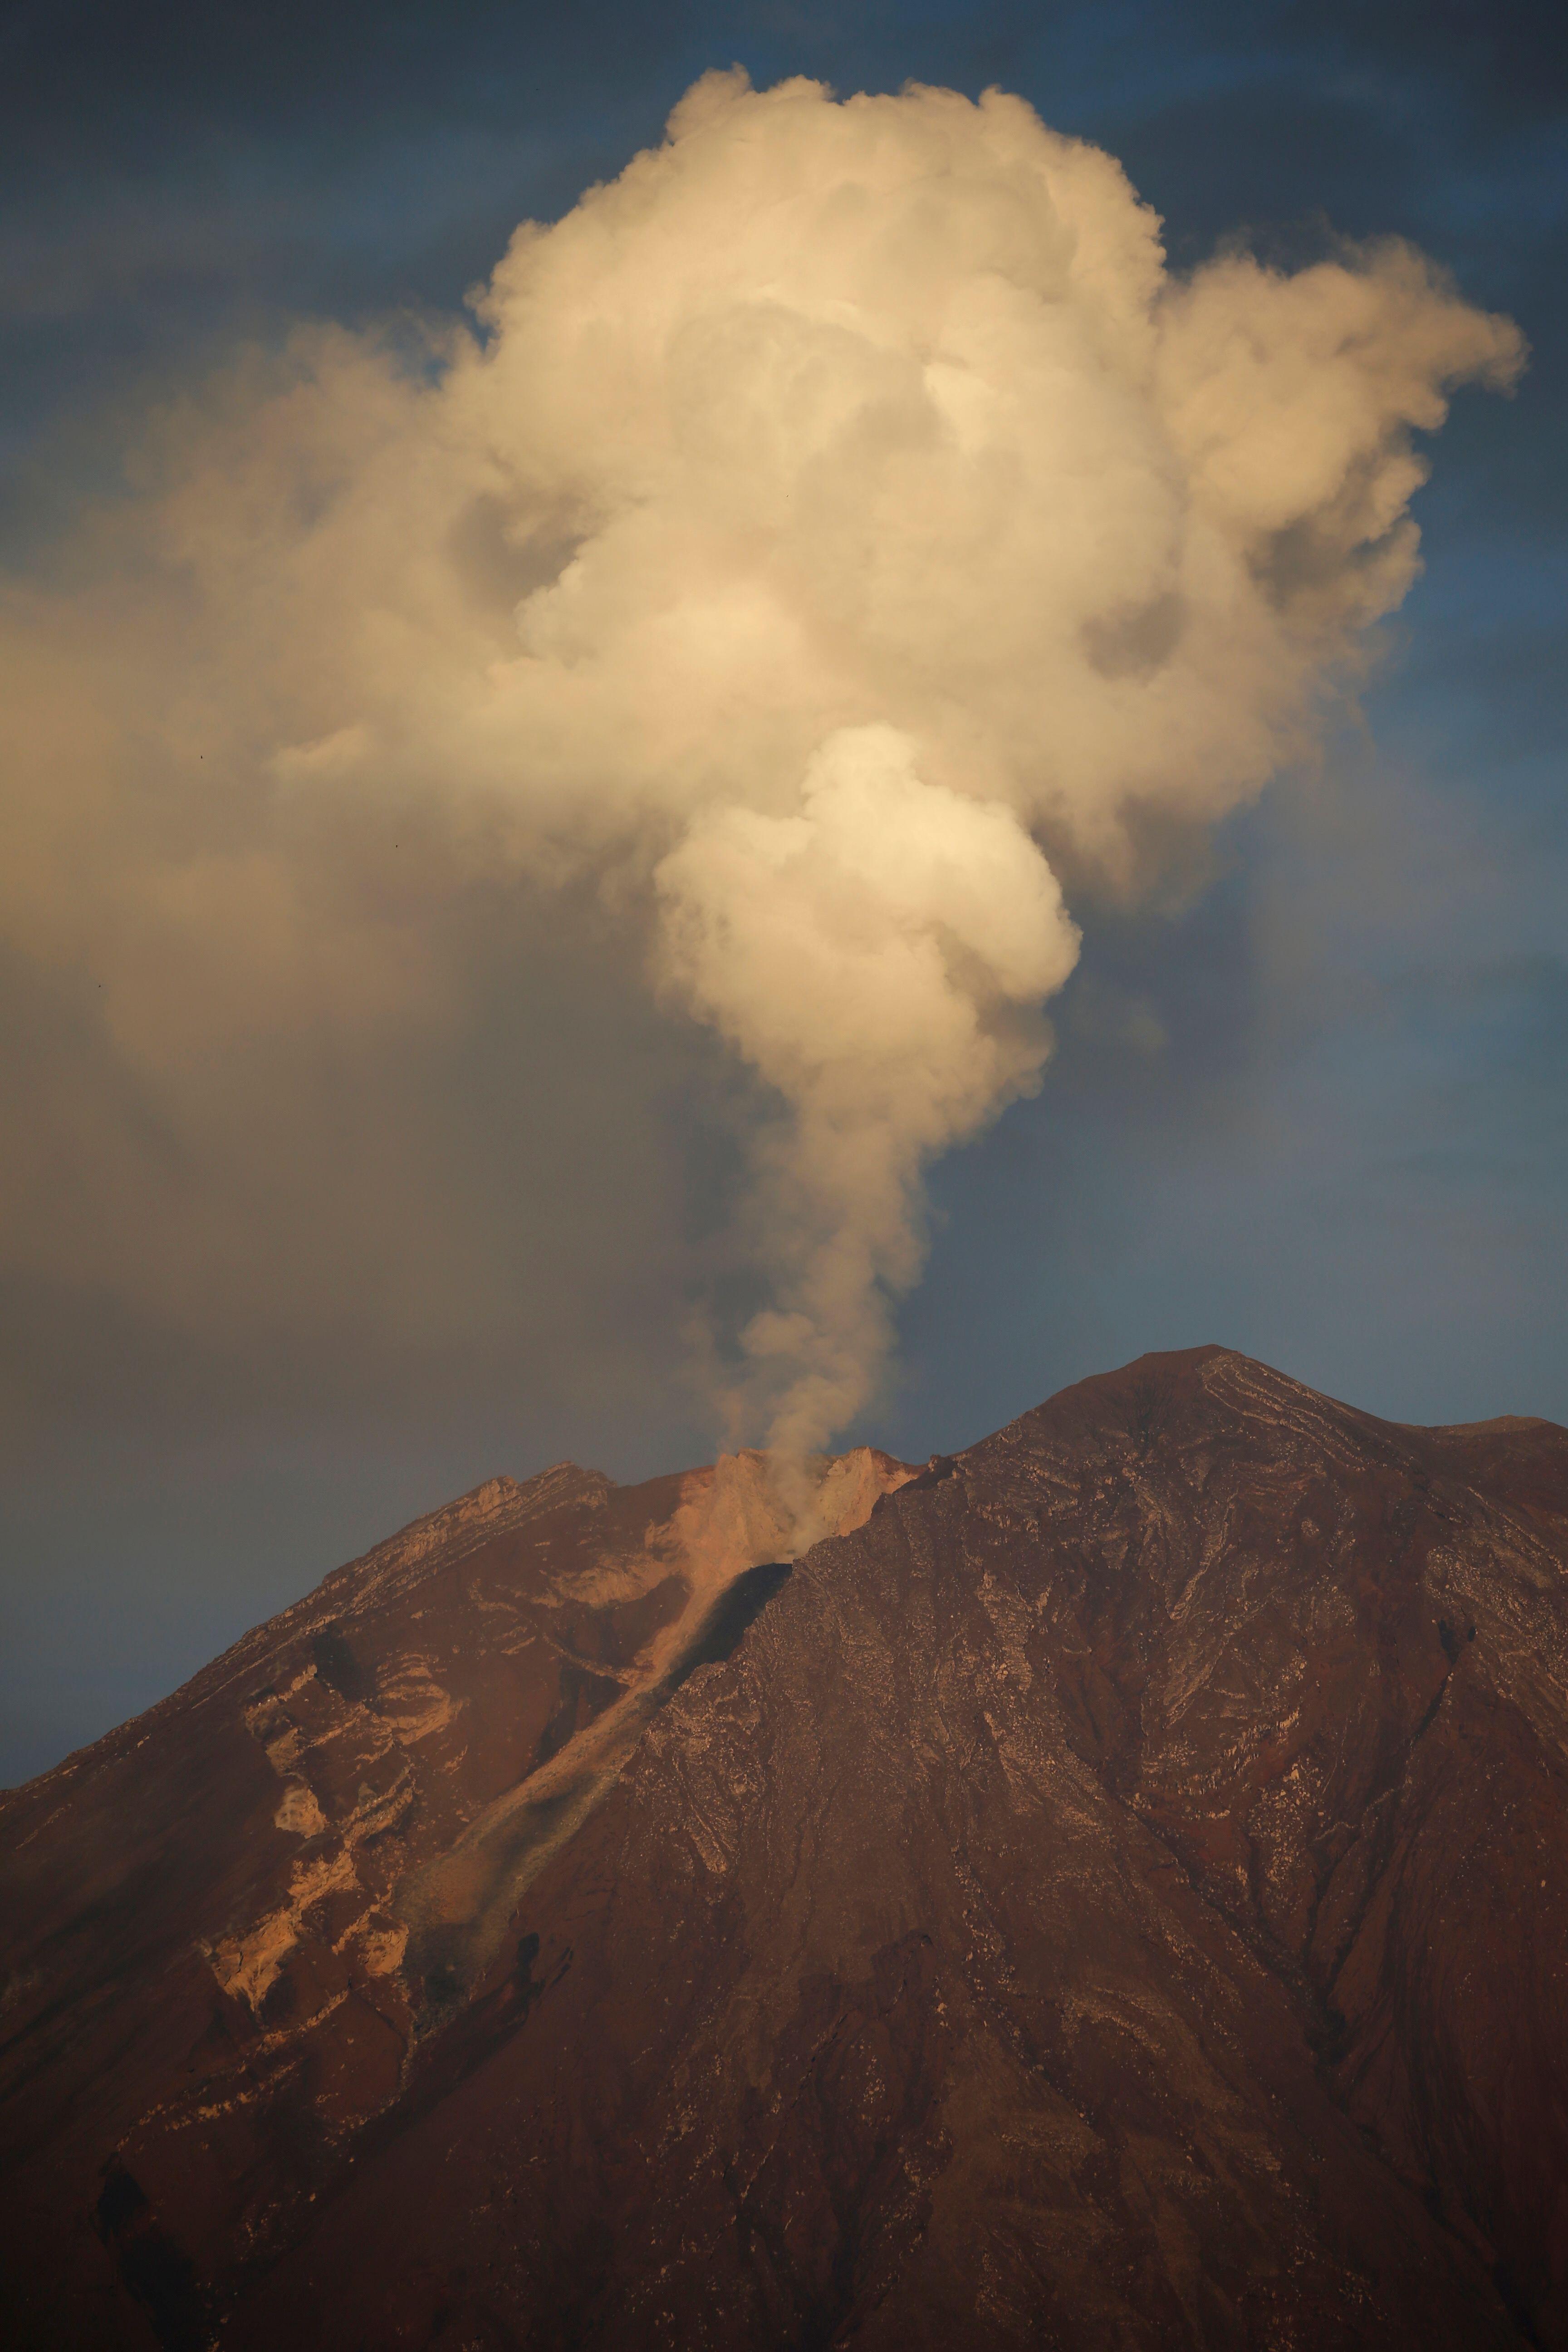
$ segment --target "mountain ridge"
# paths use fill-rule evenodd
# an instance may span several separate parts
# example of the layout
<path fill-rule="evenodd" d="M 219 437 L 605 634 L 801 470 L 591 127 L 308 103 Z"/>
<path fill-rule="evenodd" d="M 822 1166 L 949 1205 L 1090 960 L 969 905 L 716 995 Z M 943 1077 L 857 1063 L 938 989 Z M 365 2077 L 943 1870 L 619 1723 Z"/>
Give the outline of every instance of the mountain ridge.
<path fill-rule="evenodd" d="M 75 2265 L 78 2342 L 470 2345 L 1435 2344 L 1568 2343 L 1563 1956 L 1568 1953 L 1568 1434 L 1549 1423 L 1422 1432 L 1356 1412 L 1225 1349 L 1152 1356 L 1075 1386 L 923 1471 L 871 1457 L 852 1475 L 854 1525 L 808 1546 L 724 1654 L 698 1660 L 607 1765 L 594 1801 L 523 1876 L 495 1876 L 484 1935 L 408 1917 L 394 1969 L 353 1973 L 354 1952 L 399 1924 L 395 1874 L 364 1931 L 346 1885 L 310 1882 L 271 1947 L 194 1955 L 147 2030 L 200 2078 L 194 2093 L 105 2103 L 68 2147 L 47 2112 L 91 2033 L 34 2022 L 0 2050 L 8 2140 L 28 2103 L 15 2062 L 35 2055 L 33 2273 Z M 556 1713 L 571 1672 L 599 1674 L 545 1765 L 570 1776 L 628 1697 L 625 1643 L 668 1643 L 692 1593 L 653 1599 L 675 1554 L 643 1542 L 636 1570 L 602 1540 L 629 1493 L 698 1558 L 700 1528 L 759 1527 L 744 1470 L 722 1514 L 716 1473 L 568 1502 L 461 1559 L 475 1624 L 526 1568 L 524 1537 L 549 1526 Z M 289 1770 L 310 1756 L 323 1820 L 286 1853 L 364 1857 L 407 1841 L 395 1785 L 339 1787 L 319 1760 L 343 1734 L 322 1717 L 261 1726 Z M 286 1705 L 367 1672 L 384 1721 L 418 1715 L 406 1669 L 353 1637 Z M 436 1753 L 479 1707 L 443 1666 L 463 1707 L 427 1735 Z M 489 1763 L 504 1814 L 524 1751 Z"/>

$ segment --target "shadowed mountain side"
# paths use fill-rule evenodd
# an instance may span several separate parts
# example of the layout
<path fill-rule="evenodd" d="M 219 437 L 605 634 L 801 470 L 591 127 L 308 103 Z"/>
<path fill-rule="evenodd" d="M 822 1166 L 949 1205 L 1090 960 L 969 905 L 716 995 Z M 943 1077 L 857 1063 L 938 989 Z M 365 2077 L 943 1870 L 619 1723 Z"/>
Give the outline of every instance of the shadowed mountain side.
<path fill-rule="evenodd" d="M 205 1987 L 146 2012 L 171 2085 L 227 2032 L 236 2053 L 222 2084 L 133 2111 L 84 2089 L 71 2029 L 42 2021 L 15 2046 L 11 2115 L 39 2116 L 28 2263 L 41 2279 L 48 2243 L 73 2248 L 73 2342 L 320 2347 L 1406 2347 L 1568 2346 L 1568 1433 L 1542 1423 L 1426 1432 L 1379 1423 L 1217 1348 L 1140 1362 L 1079 1386 L 965 1453 L 896 1476 L 868 1517 L 805 1552 L 731 1645 L 757 1583 L 689 1601 L 646 1651 L 669 1693 L 569 1835 L 539 1841 L 514 1900 L 448 1905 L 464 1966 L 406 1994 L 421 2016 L 378 2108 L 333 2106 L 335 2077 L 304 2042 L 269 2076 L 273 2027 L 205 1964 Z M 327 1937 L 329 1897 L 301 1900 L 301 1936 Z M 624 1700 L 615 1696 L 574 1737 L 585 1757 Z M 549 1795 L 567 1748 L 535 1770 L 525 1804 Z M 60 2120 L 73 2083 L 92 2126 Z"/>

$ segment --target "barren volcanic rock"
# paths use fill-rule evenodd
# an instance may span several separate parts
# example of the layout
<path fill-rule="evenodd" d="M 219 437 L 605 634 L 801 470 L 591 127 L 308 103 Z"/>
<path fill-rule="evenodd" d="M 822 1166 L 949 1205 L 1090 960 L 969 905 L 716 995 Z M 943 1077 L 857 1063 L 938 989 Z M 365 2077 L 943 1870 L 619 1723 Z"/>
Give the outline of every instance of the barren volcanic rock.
<path fill-rule="evenodd" d="M 227 2302 L 299 2235 L 376 2119 L 396 2106 L 418 2044 L 460 2013 L 522 1887 L 602 1799 L 649 1720 L 701 1658 L 737 1636 L 760 1596 L 753 1570 L 814 1533 L 856 1526 L 909 1468 L 866 1449 L 816 1467 L 783 1497 L 760 1455 L 625 1489 L 567 1463 L 521 1485 L 499 1477 L 331 1574 L 306 1600 L 251 1633 L 172 1698 L 0 1802 L 0 2301 L 16 2342 L 53 2346 L 204 2344 Z"/>
<path fill-rule="evenodd" d="M 0 1805 L 4 2260 L 13 2340 L 37 2345 L 385 2348 L 1072 2346 L 1568 2347 L 1568 1433 L 1541 1422 L 1404 1429 L 1340 1407 L 1231 1352 L 1205 1349 L 1087 1382 L 920 1475 L 868 1454 L 822 1466 L 804 1529 L 755 1457 L 637 1490 L 564 1467 L 519 1488 L 500 1480 L 338 1575 L 149 1715 Z"/>

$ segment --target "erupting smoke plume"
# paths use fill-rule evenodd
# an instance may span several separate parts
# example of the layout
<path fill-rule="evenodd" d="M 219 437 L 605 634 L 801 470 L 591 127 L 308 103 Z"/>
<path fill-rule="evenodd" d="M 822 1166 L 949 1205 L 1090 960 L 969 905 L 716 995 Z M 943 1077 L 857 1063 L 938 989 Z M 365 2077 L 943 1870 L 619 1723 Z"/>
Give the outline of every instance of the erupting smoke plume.
<path fill-rule="evenodd" d="M 1039 1083 L 1050 1040 L 1040 1008 L 1072 971 L 1079 941 L 1057 876 L 1130 889 L 1143 879 L 1137 844 L 1219 818 L 1304 749 L 1363 629 L 1400 600 L 1416 569 L 1412 431 L 1437 426 L 1456 381 L 1509 382 L 1522 352 L 1512 325 L 1469 309 L 1420 256 L 1392 243 L 1287 275 L 1226 253 L 1182 279 L 1166 272 L 1155 220 L 1109 155 L 1049 132 L 1020 100 L 924 89 L 838 103 L 805 81 L 755 93 L 739 72 L 707 76 L 677 108 L 667 140 L 552 226 L 523 226 L 477 305 L 479 326 L 413 371 L 379 341 L 331 332 L 300 337 L 284 371 L 246 370 L 174 425 L 142 496 L 96 541 L 90 591 L 16 593 L 6 626 L 28 814 L 8 887 L 13 946 L 45 961 L 92 954 L 109 967 L 116 1051 L 154 1071 L 195 1024 L 298 1018 L 320 996 L 341 1021 L 412 1018 L 441 995 L 438 929 L 411 881 L 396 917 L 319 915 L 334 807 L 423 808 L 448 861 L 500 860 L 549 880 L 588 877 L 649 931 L 648 976 L 666 1004 L 712 1026 L 773 1093 L 755 1134 L 744 1234 L 768 1302 L 713 1350 L 733 1430 L 797 1451 L 818 1444 L 867 1403 L 886 1355 L 891 1305 L 920 1272 L 922 1168 Z M 199 934 L 203 987 L 161 982 L 150 940 Z M 59 716 L 83 663 L 97 678 L 87 713 Z"/>

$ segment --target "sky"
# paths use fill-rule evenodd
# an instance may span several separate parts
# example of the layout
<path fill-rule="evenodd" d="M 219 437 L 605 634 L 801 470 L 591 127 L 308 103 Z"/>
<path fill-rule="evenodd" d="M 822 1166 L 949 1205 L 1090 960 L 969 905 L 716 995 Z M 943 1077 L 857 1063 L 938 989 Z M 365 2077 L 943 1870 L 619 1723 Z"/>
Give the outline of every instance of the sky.
<path fill-rule="evenodd" d="M 1227 251 L 1295 272 L 1390 236 L 1420 247 L 1477 310 L 1517 320 L 1530 356 L 1511 392 L 1460 385 L 1411 500 L 1423 568 L 1359 641 L 1365 667 L 1255 790 L 1211 734 L 1153 813 L 1145 872 L 1118 884 L 1082 821 L 1012 802 L 1049 845 L 1081 943 L 1070 975 L 1035 971 L 1055 1046 L 1033 1028 L 981 1108 L 951 1110 L 873 1249 L 930 1257 L 870 1296 L 895 1332 L 836 1434 L 918 1458 L 973 1441 L 1066 1383 L 1147 1350 L 1218 1340 L 1389 1418 L 1442 1423 L 1519 1411 L 1568 1422 L 1564 705 L 1568 698 L 1568 437 L 1563 431 L 1568 67 L 1553 9 L 1509 5 L 526 8 L 11 7 L 0 26 L 0 530 L 12 709 L 31 715 L 9 782 L 18 885 L 0 941 L 6 1147 L 0 1193 L 0 1780 L 25 1778 L 151 1701 L 342 1559 L 479 1479 L 572 1456 L 626 1479 L 711 1456 L 726 1428 L 702 1351 L 805 1269 L 735 1239 L 803 1195 L 786 1149 L 758 1192 L 759 1079 L 816 1117 L 735 982 L 705 964 L 708 876 L 740 836 L 695 824 L 658 890 L 681 921 L 656 933 L 606 866 L 497 831 L 434 720 L 382 695 L 426 766 L 379 802 L 298 791 L 283 915 L 224 765 L 272 722 L 290 630 L 331 666 L 342 572 L 298 569 L 322 435 L 391 451 L 362 492 L 375 564 L 403 562 L 424 509 L 397 504 L 429 436 L 397 404 L 449 365 L 449 333 L 524 220 L 556 223 L 647 149 L 700 76 L 741 65 L 757 90 L 802 74 L 849 93 L 999 88 L 1114 157 L 1155 214 L 1178 281 Z M 301 436 L 288 392 L 302 332 L 331 398 Z M 819 849 L 862 789 L 842 762 L 815 800 Z M 191 849 L 154 868 L 152 849 L 199 803 L 210 898 Z M 205 747 L 223 773 L 170 793 L 163 767 Z M 531 364 L 528 319 L 505 311 L 485 331 Z M 925 819 L 952 818 L 940 778 L 919 784 Z M 1040 888 L 1021 834 L 1008 872 Z"/>

